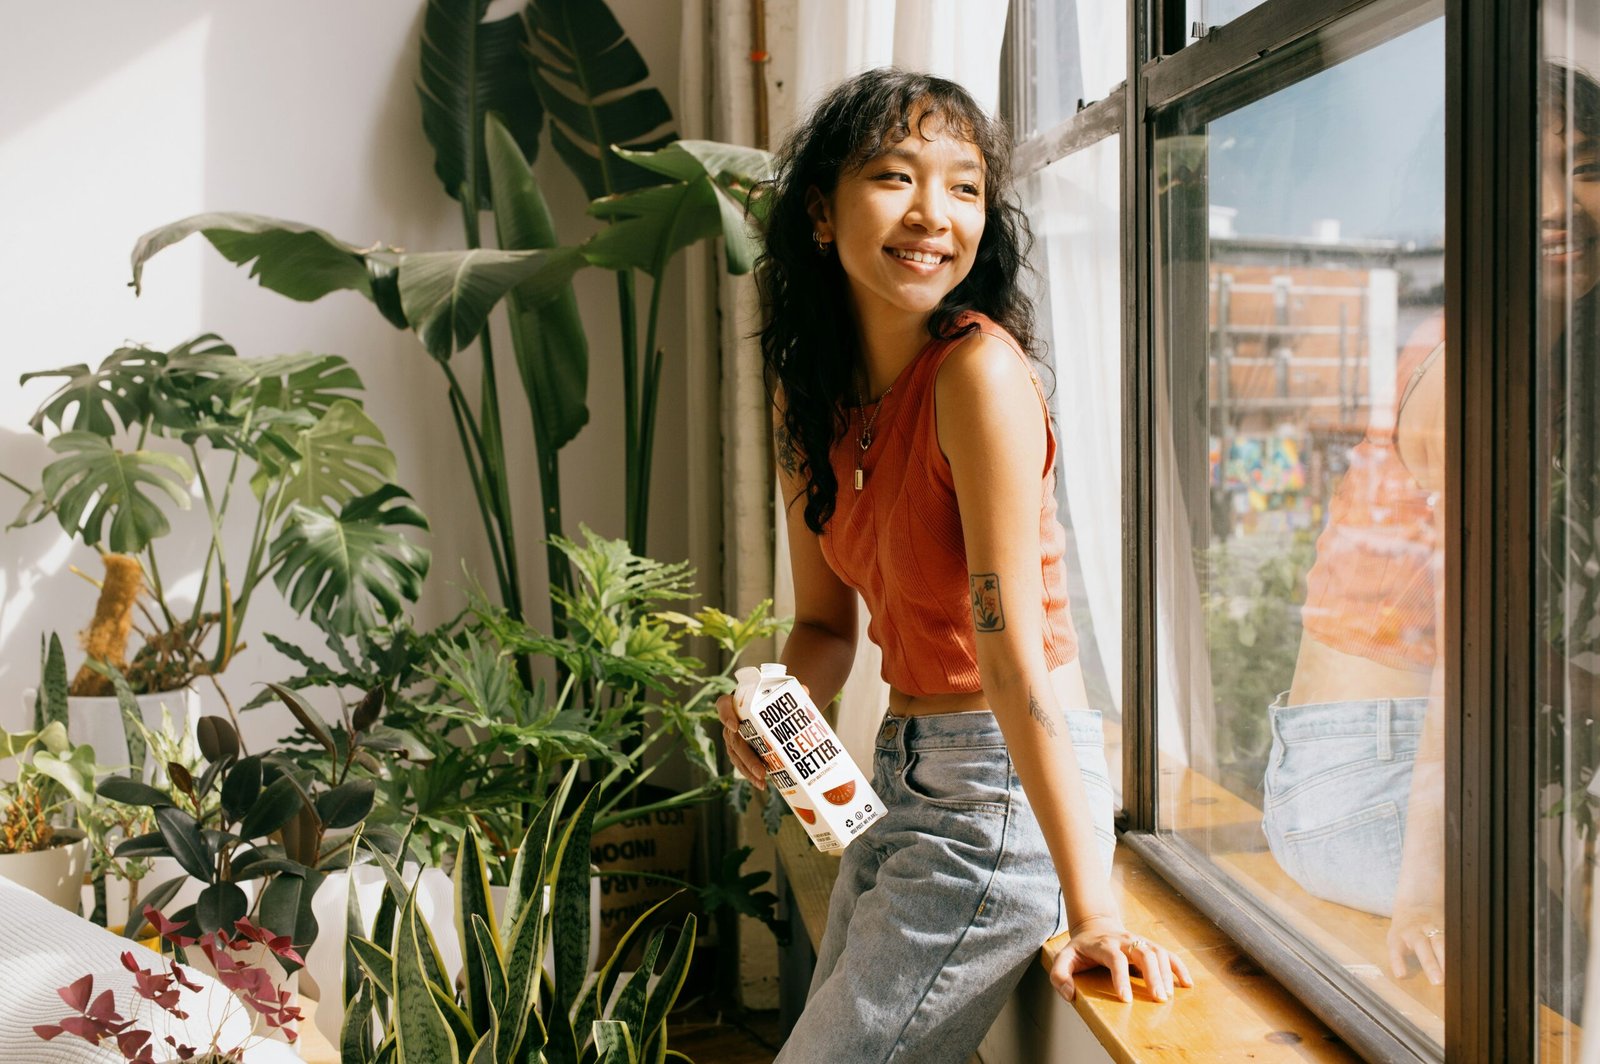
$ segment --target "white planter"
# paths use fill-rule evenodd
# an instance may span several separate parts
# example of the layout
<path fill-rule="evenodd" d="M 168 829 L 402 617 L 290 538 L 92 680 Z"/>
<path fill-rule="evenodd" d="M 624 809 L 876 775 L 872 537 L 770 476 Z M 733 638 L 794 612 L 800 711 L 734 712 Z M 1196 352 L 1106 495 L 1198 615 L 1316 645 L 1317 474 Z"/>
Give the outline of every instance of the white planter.
<path fill-rule="evenodd" d="M 29 889 L 67 910 L 78 914 L 83 882 L 89 859 L 89 844 L 87 839 L 80 838 L 72 842 L 36 852 L 16 854 L 0 854 L 0 876 Z"/>
<path fill-rule="evenodd" d="M 355 877 L 357 899 L 364 925 L 363 933 L 369 935 L 381 901 L 384 879 L 382 871 L 373 864 L 362 864 L 347 872 L 329 873 L 312 901 L 320 932 L 306 959 L 307 992 L 317 995 L 316 1026 L 332 1044 L 338 1044 L 343 1018 L 342 970 L 347 924 L 347 893 L 351 875 Z M 419 914 L 432 929 L 446 973 L 458 974 L 463 960 L 454 920 L 454 884 L 440 868 L 423 869 L 417 891 Z M 590 911 L 591 929 L 589 967 L 592 972 L 599 960 L 600 878 L 590 877 Z M 508 887 L 490 886 L 490 898 L 496 921 L 503 919 Z M 409 886 L 419 875 L 416 864 L 407 864 L 400 874 Z M 543 968 L 553 976 L 553 950 L 547 949 Z M 546 912 L 549 904 L 546 887 Z"/>
<path fill-rule="evenodd" d="M 139 907 L 142 913 L 144 900 L 153 889 L 178 876 L 185 876 L 185 881 L 171 901 L 162 906 L 164 913 L 170 914 L 197 902 L 205 884 L 185 873 L 175 858 L 168 857 L 144 858 L 149 864 L 151 869 L 139 884 Z M 128 902 L 129 888 L 127 881 L 108 875 L 106 885 L 106 927 L 113 928 L 124 927 L 129 916 Z M 253 905 L 259 885 L 259 880 L 247 880 L 238 884 L 245 893 L 248 902 Z M 93 884 L 85 884 L 82 911 L 87 914 L 93 911 Z"/>
<path fill-rule="evenodd" d="M 115 774 L 125 774 L 128 767 L 126 730 L 121 709 L 115 697 L 72 697 L 68 699 L 68 734 L 73 743 L 90 745 L 94 750 L 97 762 Z M 143 720 L 149 729 L 158 733 L 163 725 L 163 707 L 178 728 L 194 743 L 201 706 L 199 694 L 192 687 L 180 690 L 135 696 Z M 31 688 L 22 692 L 25 719 L 32 724 L 36 690 Z M 147 759 L 144 773 L 147 781 L 165 779 L 164 768 Z"/>

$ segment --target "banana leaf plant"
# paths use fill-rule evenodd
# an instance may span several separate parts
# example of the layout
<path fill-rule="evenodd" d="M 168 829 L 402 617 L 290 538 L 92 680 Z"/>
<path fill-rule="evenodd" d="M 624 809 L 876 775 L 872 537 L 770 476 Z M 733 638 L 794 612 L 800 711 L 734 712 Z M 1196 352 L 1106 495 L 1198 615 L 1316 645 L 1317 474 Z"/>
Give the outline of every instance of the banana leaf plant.
<path fill-rule="evenodd" d="M 197 778 L 180 763 L 168 764 L 170 788 L 157 788 L 132 777 L 109 777 L 98 786 L 101 799 L 152 809 L 157 830 L 125 840 L 115 849 L 115 857 L 171 857 L 186 873 L 153 888 L 145 902 L 169 920 L 188 929 L 189 938 L 230 927 L 247 915 L 274 934 L 287 936 L 302 956 L 318 935 L 311 901 L 327 872 L 345 866 L 351 854 L 347 833 L 363 824 L 373 806 L 376 786 L 368 771 L 379 766 L 374 755 L 396 749 L 379 722 L 383 711 L 383 689 L 377 687 L 343 715 L 342 744 L 320 716 L 291 690 L 269 684 L 303 727 L 325 744 L 330 756 L 325 774 L 315 774 L 277 751 L 245 755 L 237 732 L 225 717 L 205 716 L 198 723 L 199 745 L 207 765 Z M 205 884 L 196 902 L 169 914 L 164 910 L 190 876 Z M 253 905 L 241 883 L 262 880 Z M 125 934 L 136 938 L 144 920 L 134 916 Z M 374 831 L 366 834 L 393 843 L 392 833 Z"/>
<path fill-rule="evenodd" d="M 747 272 L 757 249 L 746 221 L 752 187 L 770 168 L 766 152 L 675 137 L 670 106 L 659 91 L 646 85 L 649 69 L 603 0 L 534 0 L 510 15 L 485 22 L 488 0 L 430 0 L 424 17 L 418 86 L 424 126 L 444 190 L 462 205 L 465 250 L 404 253 L 383 244 L 360 246 L 303 224 L 235 213 L 203 214 L 162 227 L 141 238 L 132 256 L 136 290 L 152 254 L 197 232 L 233 263 L 246 265 L 263 286 L 297 300 L 314 300 L 339 289 L 360 292 L 393 324 L 413 329 L 444 375 L 451 412 L 490 547 L 501 603 L 525 620 L 505 433 L 507 390 L 499 387 L 488 322 L 502 301 L 535 444 L 547 565 L 554 590 L 571 590 L 571 572 L 550 537 L 562 534 L 559 453 L 587 423 L 588 340 L 570 282 L 577 271 L 591 265 L 616 272 L 622 340 L 626 537 L 637 552 L 646 551 L 650 476 L 663 354 L 657 343 L 662 286 L 668 265 L 679 250 L 721 236 L 730 272 Z M 587 239 L 562 245 L 532 167 L 545 126 L 558 155 L 577 178 L 603 228 Z M 461 383 L 454 356 L 476 345 L 482 390 L 474 398 Z M 637 276 L 641 272 L 652 281 L 641 346 Z M 491 210 L 497 248 L 482 248 L 482 211 Z M 558 633 L 564 621 L 553 599 L 552 618 Z"/>
<path fill-rule="evenodd" d="M 446 971 L 431 930 L 386 854 L 375 852 L 388 880 L 370 938 L 356 932 L 364 926 L 352 898 L 346 954 L 341 1059 L 352 1064 L 496 1064 L 528 1061 L 555 1064 L 628 1064 L 689 1059 L 667 1048 L 667 1018 L 684 985 L 697 933 L 692 914 L 675 928 L 657 927 L 649 932 L 639 967 L 624 980 L 620 963 L 648 927 L 660 905 L 640 916 L 592 980 L 588 968 L 590 936 L 598 932 L 589 919 L 589 846 L 597 796 L 592 789 L 567 813 L 576 771 L 569 772 L 531 822 L 521 842 L 503 914 L 496 918 L 484 859 L 474 832 L 463 834 L 454 867 L 455 924 L 464 957 L 459 978 Z M 549 949 L 554 961 L 547 971 L 541 961 Z"/>
<path fill-rule="evenodd" d="M 181 646 L 181 675 L 166 676 L 159 690 L 182 686 L 195 676 L 221 673 L 242 645 L 247 617 L 260 585 L 270 577 L 297 613 L 308 613 L 323 627 L 349 633 L 392 619 L 419 596 L 430 554 L 407 533 L 428 528 L 426 518 L 394 482 L 397 464 L 381 430 L 360 406 L 361 379 L 342 357 L 312 353 L 245 358 L 214 334 L 204 334 L 165 352 L 142 346 L 121 347 L 92 370 L 86 363 L 24 374 L 20 380 L 60 379 L 29 422 L 55 457 L 44 467 L 36 490 L 4 476 L 28 496 L 11 528 L 53 517 L 66 532 L 89 547 L 140 557 L 155 606 L 146 645 Z M 156 544 L 173 530 L 172 514 L 191 510 L 197 493 L 209 539 L 192 608 L 182 610 L 169 601 Z M 329 278 L 371 285 L 361 263 L 321 262 L 306 249 L 328 245 L 309 233 L 262 229 L 257 235 L 297 260 L 301 268 L 283 268 L 280 277 L 290 287 Z M 248 512 L 251 531 L 245 544 L 230 551 L 223 535 L 224 516 Z M 241 255 L 259 245 L 236 232 L 229 251 Z"/>

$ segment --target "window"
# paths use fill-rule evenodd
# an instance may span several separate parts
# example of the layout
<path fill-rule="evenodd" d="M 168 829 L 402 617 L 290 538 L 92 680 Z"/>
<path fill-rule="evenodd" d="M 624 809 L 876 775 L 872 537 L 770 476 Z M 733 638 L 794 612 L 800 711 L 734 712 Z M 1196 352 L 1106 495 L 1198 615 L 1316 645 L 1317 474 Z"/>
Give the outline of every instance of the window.
<path fill-rule="evenodd" d="M 1330 970 L 1361 971 L 1373 1005 L 1442 1047 L 1443 996 L 1434 944 L 1443 934 L 1442 853 L 1435 845 L 1444 785 L 1437 758 L 1415 774 L 1436 671 L 1442 468 L 1444 129 L 1443 25 L 1434 21 L 1238 107 L 1197 100 L 1171 109 L 1158 127 L 1155 154 L 1157 693 L 1162 755 L 1160 827 Z M 1409 958 L 1396 977 L 1389 940 L 1398 935 Z M 1310 70 L 1296 51 L 1277 69 Z M 1254 83 L 1273 85 L 1270 67 Z"/>
<path fill-rule="evenodd" d="M 1578 1060 L 1587 999 L 1600 1011 L 1600 958 L 1591 963 L 1600 772 L 1600 349 L 1600 16 L 1578 0 L 1013 0 L 1002 80 L 1043 285 L 1040 307 L 1061 395 L 1095 397 L 1057 407 L 1064 456 L 1060 509 L 1078 548 L 1074 606 L 1089 667 L 1123 750 L 1123 840 L 1367 1058 L 1391 1060 Z M 1123 58 L 1096 66 L 1084 41 L 1093 7 L 1102 53 L 1115 40 Z M 1117 537 L 1105 531 L 1113 483 L 1121 483 Z M 1100 414 L 1114 390 L 1118 417 Z"/>
<path fill-rule="evenodd" d="M 1041 337 L 1047 345 L 1054 384 L 1050 397 L 1059 455 L 1056 485 L 1058 513 L 1066 530 L 1069 592 L 1090 705 L 1102 711 L 1106 734 L 1106 753 L 1114 794 L 1121 795 L 1122 568 L 1120 414 L 1121 303 L 1120 299 L 1119 138 L 1113 134 L 1024 178 L 1020 190 L 1036 238 L 1033 266 L 1044 287 L 1037 301 Z"/>
<path fill-rule="evenodd" d="M 1538 533 L 1539 654 L 1545 661 L 1536 672 L 1535 895 L 1538 917 L 1534 927 L 1539 1034 L 1546 1060 L 1577 1059 L 1576 1025 L 1600 1008 L 1600 976 L 1589 971 L 1586 952 L 1596 933 L 1591 902 L 1596 856 L 1596 813 L 1600 806 L 1600 549 L 1600 297 L 1600 82 L 1600 45 L 1592 15 L 1581 18 L 1576 5 L 1553 4 L 1544 28 L 1546 65 L 1539 92 L 1539 308 L 1537 362 L 1539 463 L 1533 493 Z"/>

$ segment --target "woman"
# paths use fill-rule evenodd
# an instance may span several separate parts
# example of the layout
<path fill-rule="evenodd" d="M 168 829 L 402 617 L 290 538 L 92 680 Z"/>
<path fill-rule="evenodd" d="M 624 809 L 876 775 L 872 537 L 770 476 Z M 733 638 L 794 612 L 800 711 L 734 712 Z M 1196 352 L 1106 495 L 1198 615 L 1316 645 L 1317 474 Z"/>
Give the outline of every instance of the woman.
<path fill-rule="evenodd" d="M 768 194 L 766 249 L 758 270 L 764 312 L 762 336 L 796 592 L 796 620 L 782 659 L 821 705 L 831 701 L 848 676 L 857 639 L 855 591 L 865 596 L 891 694 L 872 769 L 889 814 L 845 851 L 806 1009 L 777 1060 L 783 1064 L 841 1061 L 966 1062 L 1045 939 L 1065 922 L 1070 936 L 1052 970 L 1052 983 L 1070 1000 L 1078 972 L 1104 964 L 1123 1000 L 1131 1000 L 1130 964 L 1140 969 L 1157 1001 L 1191 982 L 1182 961 L 1124 928 L 1108 886 L 1111 805 L 1098 714 L 1088 709 L 1064 592 L 1063 529 L 1054 515 L 1054 434 L 1031 362 L 1032 311 L 1018 284 L 1028 230 L 1008 187 L 1008 137 L 959 86 L 941 79 L 882 68 L 840 84 L 788 139 Z M 765 769 L 737 733 L 732 700 L 718 702 L 730 757 L 758 787 Z"/>

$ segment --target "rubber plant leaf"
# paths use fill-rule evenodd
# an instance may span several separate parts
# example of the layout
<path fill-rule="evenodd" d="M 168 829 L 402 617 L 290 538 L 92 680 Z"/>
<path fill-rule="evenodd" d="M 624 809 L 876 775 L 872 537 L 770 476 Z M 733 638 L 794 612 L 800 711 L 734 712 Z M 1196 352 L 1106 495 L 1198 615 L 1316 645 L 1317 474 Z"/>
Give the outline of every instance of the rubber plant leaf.
<path fill-rule="evenodd" d="M 526 51 L 528 31 L 520 12 L 489 22 L 483 21 L 490 0 L 429 0 L 424 17 L 417 88 L 421 102 L 423 129 L 435 152 L 435 170 L 449 195 L 459 200 L 475 195 L 474 209 L 489 209 L 489 177 L 482 139 L 485 116 L 491 112 L 499 114 L 524 155 L 535 156 L 543 120 L 543 108 L 528 79 Z"/>
<path fill-rule="evenodd" d="M 426 519 L 401 488 L 391 484 L 349 502 L 336 514 L 296 506 L 272 547 L 271 560 L 275 583 L 298 614 L 310 609 L 313 619 L 331 630 L 354 633 L 398 619 L 406 604 L 417 601 L 430 565 L 430 553 L 400 531 L 405 528 L 428 529 Z"/>
<path fill-rule="evenodd" d="M 532 62 L 532 80 L 550 120 L 550 138 L 555 150 L 578 179 L 589 199 L 661 182 L 659 176 L 617 157 L 609 148 L 616 143 L 638 151 L 660 147 L 673 140 L 671 108 L 659 90 L 643 85 L 649 75 L 648 67 L 604 0 L 530 0 L 525 9 L 532 29 L 529 52 Z"/>
<path fill-rule="evenodd" d="M 517 285 L 510 291 L 510 325 L 518 370 L 533 413 L 534 431 L 540 434 L 544 446 L 552 452 L 569 443 L 590 419 L 586 401 L 588 358 L 587 339 L 569 276 L 564 283 L 551 285 L 553 294 L 536 280 Z M 486 142 L 499 247 L 508 251 L 555 248 L 557 241 L 546 201 L 513 134 L 492 113 L 486 121 Z"/>
<path fill-rule="evenodd" d="M 191 505 L 187 487 L 194 473 L 178 455 L 144 450 L 121 452 L 97 434 L 73 431 L 52 438 L 48 447 L 60 456 L 43 469 L 41 491 L 65 531 L 92 547 L 102 547 L 115 553 L 136 554 L 170 530 L 170 524 L 156 496 L 163 495 L 182 510 Z"/>

